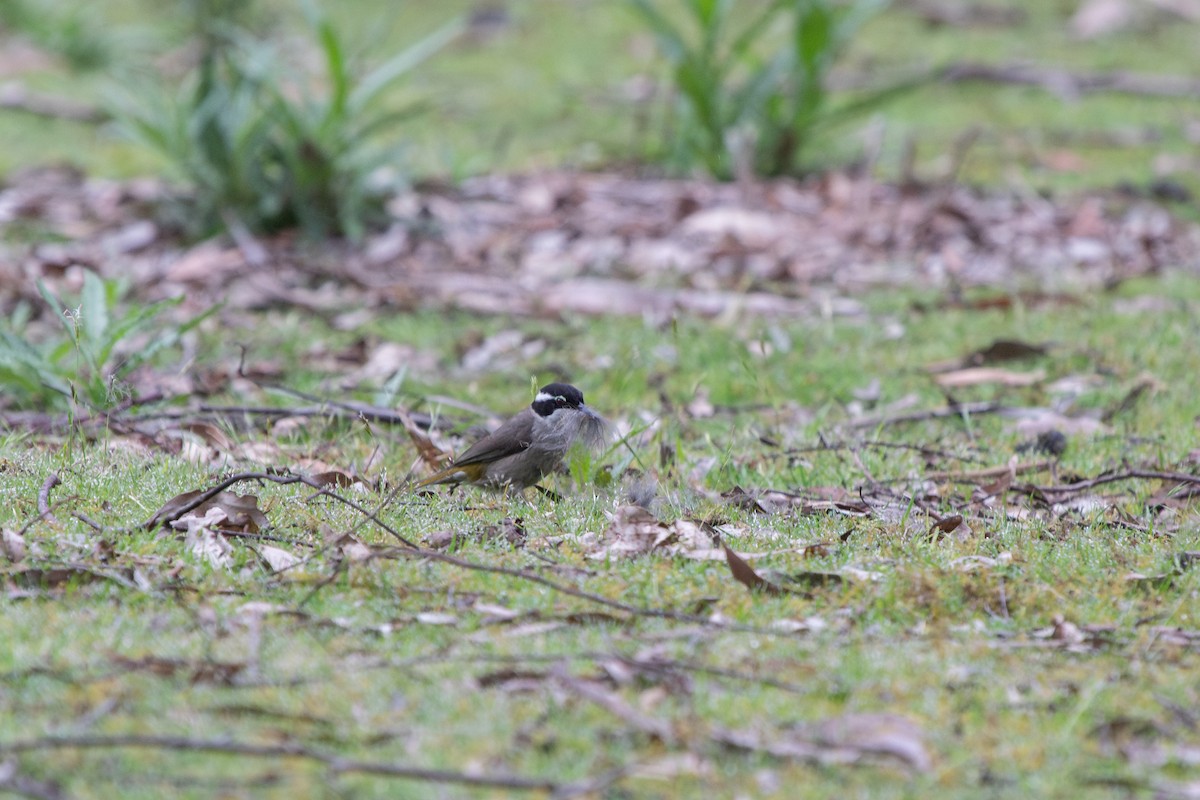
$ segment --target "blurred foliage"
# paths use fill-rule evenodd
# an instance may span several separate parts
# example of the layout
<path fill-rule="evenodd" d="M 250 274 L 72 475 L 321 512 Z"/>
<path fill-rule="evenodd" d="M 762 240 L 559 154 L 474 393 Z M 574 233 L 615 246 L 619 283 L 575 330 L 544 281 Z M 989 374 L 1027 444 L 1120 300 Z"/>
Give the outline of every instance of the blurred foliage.
<path fill-rule="evenodd" d="M 665 13 L 661 0 L 630 0 L 632 7 L 654 36 L 672 69 L 673 105 L 665 156 L 670 165 L 685 171 L 700 167 L 712 175 L 726 179 L 740 173 L 773 176 L 797 172 L 802 151 L 818 128 L 875 108 L 897 93 L 924 81 L 907 81 L 863 94 L 850 103 L 832 107 L 828 74 L 865 22 L 885 8 L 888 0 L 857 0 L 848 6 L 822 0 L 776 0 L 742 14 L 735 13 L 736 0 L 684 0 L 682 15 Z"/>
<path fill-rule="evenodd" d="M 323 72 L 318 80 L 283 54 L 281 45 L 252 32 L 242 21 L 248 11 L 239 4 L 220 0 L 190 0 L 200 56 L 179 87 L 163 85 L 116 102 L 115 113 L 133 139 L 160 154 L 190 189 L 184 218 L 193 235 L 202 236 L 236 224 L 261 234 L 297 227 L 313 238 L 335 235 L 357 238 L 383 215 L 384 187 L 377 179 L 382 167 L 395 165 L 396 148 L 382 143 L 402 139 L 395 128 L 420 110 L 416 103 L 397 108 L 384 96 L 416 68 L 458 36 L 462 25 L 455 20 L 402 50 L 371 70 L 358 75 L 348 65 L 343 41 L 330 19 L 308 8 L 309 32 Z"/>

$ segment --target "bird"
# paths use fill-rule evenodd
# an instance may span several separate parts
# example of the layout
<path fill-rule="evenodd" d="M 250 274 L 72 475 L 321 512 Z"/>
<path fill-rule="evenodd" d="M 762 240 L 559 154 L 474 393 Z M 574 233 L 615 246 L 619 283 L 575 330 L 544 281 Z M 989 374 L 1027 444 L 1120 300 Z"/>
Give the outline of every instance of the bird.
<path fill-rule="evenodd" d="M 415 488 L 449 484 L 456 486 L 464 483 L 513 494 L 520 494 L 559 467 L 570 450 L 577 444 L 592 448 L 599 446 L 607 438 L 608 427 L 604 418 L 585 403 L 582 391 L 569 384 L 555 382 L 542 387 L 529 406 L 475 443 L 446 467 L 417 483 Z"/>

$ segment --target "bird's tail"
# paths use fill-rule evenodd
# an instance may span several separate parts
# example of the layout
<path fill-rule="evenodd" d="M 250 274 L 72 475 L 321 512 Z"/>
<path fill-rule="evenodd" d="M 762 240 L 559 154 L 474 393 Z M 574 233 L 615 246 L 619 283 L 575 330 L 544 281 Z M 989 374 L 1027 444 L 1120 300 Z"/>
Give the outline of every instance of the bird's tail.
<path fill-rule="evenodd" d="M 467 478 L 466 473 L 461 469 L 452 465 L 442 469 L 414 484 L 413 488 L 418 489 L 430 486 L 453 483 L 454 484 L 460 483 Z"/>

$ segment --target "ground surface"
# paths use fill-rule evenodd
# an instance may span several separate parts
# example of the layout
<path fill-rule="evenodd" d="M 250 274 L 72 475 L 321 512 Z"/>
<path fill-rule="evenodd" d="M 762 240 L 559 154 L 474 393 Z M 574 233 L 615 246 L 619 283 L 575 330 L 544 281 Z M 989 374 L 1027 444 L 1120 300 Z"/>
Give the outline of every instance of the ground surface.
<path fill-rule="evenodd" d="M 644 170 L 535 169 L 425 182 L 392 201 L 393 224 L 355 245 L 244 235 L 185 243 L 164 220 L 170 194 L 160 180 L 118 181 L 102 168 L 12 172 L 0 194 L 0 301 L 8 334 L 33 344 L 36 380 L 0 400 L 0 790 L 31 797 L 469 796 L 734 797 L 1036 797 L 1195 797 L 1200 780 L 1200 536 L 1195 344 L 1200 331 L 1200 244 L 1192 205 L 1164 200 L 1153 155 L 1186 156 L 1189 106 L 1100 96 L 1069 105 L 1008 86 L 986 96 L 988 129 L 965 170 L 1008 180 L 971 189 L 934 157 L 912 175 L 889 170 L 889 156 L 794 181 L 744 185 L 649 177 Z M 410 481 L 530 400 L 530 382 L 574 381 L 614 426 L 609 449 L 579 456 L 547 482 L 561 497 L 412 491 Z M 1151 41 L 1160 63 L 1185 50 L 1185 28 L 1142 17 L 1104 40 L 1071 39 L 1066 9 L 1030 3 L 1021 22 L 926 29 L 930 6 L 904 5 L 889 28 L 928 37 L 927 55 L 986 57 L 1020 37 L 1032 54 L 1071 40 L 1065 65 L 1083 70 L 1148 68 L 1147 56 L 1105 59 Z M 922 146 L 951 151 L 964 123 L 948 85 L 900 105 L 889 125 L 911 126 Z M 1047 107 L 1077 136 L 1147 113 L 1165 139 L 1091 149 L 1047 146 Z M 637 73 L 638 53 L 604 73 L 570 28 L 560 44 L 581 51 L 553 82 L 604 74 L 610 90 Z M 116 383 L 90 367 L 96 344 L 66 331 L 108 330 L 116 366 L 168 344 Z M 494 48 L 530 49 L 541 4 L 524 2 Z M 579 3 L 593 39 L 625 41 L 628 20 Z M 432 82 L 488 68 L 486 52 L 459 53 Z M 1083 191 L 1040 193 L 1031 178 L 1065 167 Z M 504 97 L 461 90 L 460 113 Z M 595 152 L 587 135 L 569 134 L 565 152 Z M 536 137 L 510 164 L 555 149 Z M 69 379 L 74 405 L 38 382 Z M 139 324 L 152 302 L 182 298 Z M 474 144 L 480 164 L 495 165 L 495 152 Z"/>

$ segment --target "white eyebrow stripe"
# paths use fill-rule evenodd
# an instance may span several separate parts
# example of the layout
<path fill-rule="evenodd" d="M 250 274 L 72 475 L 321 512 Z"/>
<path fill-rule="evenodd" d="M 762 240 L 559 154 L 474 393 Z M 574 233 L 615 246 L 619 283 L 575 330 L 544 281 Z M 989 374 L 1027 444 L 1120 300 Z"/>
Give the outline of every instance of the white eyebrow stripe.
<path fill-rule="evenodd" d="M 550 395 L 543 392 L 538 392 L 533 402 L 541 402 L 555 399 Z"/>

